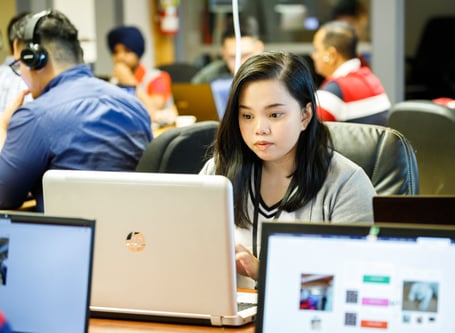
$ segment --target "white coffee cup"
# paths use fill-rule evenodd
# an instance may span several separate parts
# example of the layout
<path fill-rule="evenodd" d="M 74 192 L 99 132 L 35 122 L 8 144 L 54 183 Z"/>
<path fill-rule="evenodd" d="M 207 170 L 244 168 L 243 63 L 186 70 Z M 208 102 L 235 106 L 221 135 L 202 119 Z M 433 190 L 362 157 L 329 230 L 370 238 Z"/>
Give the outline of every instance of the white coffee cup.
<path fill-rule="evenodd" d="M 195 123 L 196 121 L 196 117 L 193 115 L 180 115 L 182 116 L 177 116 L 176 121 L 175 120 L 176 127 L 182 127 L 191 125 Z"/>

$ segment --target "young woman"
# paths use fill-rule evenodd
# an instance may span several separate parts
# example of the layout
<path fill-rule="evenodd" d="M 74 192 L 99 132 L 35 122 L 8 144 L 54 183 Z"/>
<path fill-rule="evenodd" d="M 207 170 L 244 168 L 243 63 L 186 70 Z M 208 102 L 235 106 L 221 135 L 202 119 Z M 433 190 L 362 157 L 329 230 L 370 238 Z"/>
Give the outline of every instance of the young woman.
<path fill-rule="evenodd" d="M 237 264 L 238 274 L 257 280 L 259 243 L 262 221 L 271 220 L 317 222 L 373 222 L 372 207 L 372 197 L 375 191 L 368 177 L 360 167 L 332 150 L 330 134 L 325 126 L 317 118 L 314 113 L 316 103 L 311 71 L 301 57 L 283 52 L 266 52 L 249 59 L 242 65 L 234 78 L 225 114 L 220 124 L 214 147 L 214 155 L 201 170 L 201 174 L 217 174 L 226 176 L 233 182 L 235 211 Z M 239 280 L 240 288 L 255 285 L 245 281 Z"/>

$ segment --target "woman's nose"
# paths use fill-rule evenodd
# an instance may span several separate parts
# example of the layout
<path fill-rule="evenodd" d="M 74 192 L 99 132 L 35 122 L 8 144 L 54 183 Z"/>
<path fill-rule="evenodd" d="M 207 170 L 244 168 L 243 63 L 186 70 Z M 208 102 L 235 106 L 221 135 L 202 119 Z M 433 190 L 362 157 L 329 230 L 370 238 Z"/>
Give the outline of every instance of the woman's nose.
<path fill-rule="evenodd" d="M 256 133 L 259 135 L 269 134 L 270 133 L 270 129 L 269 122 L 265 117 L 259 117 L 257 118 L 256 119 Z"/>

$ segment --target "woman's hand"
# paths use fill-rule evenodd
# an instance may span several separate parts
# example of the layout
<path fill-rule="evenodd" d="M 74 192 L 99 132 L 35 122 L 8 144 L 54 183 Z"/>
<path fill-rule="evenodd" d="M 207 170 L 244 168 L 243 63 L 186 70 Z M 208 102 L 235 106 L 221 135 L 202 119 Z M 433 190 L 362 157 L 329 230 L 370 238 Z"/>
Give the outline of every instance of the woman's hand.
<path fill-rule="evenodd" d="M 236 262 L 237 272 L 241 275 L 249 277 L 257 281 L 259 265 L 259 260 L 246 248 L 240 244 L 236 244 L 235 248 L 236 254 Z"/>

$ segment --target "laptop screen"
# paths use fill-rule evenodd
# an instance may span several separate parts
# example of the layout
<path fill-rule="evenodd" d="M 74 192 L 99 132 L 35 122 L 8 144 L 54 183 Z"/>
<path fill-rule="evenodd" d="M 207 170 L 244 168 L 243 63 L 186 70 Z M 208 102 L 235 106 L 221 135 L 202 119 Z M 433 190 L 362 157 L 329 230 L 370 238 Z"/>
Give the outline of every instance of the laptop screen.
<path fill-rule="evenodd" d="M 50 217 L 39 214 L 10 215 L 3 213 L 0 217 L 0 261 L 1 265 L 0 284 L 0 307 L 15 332 L 87 332 L 88 323 L 92 259 L 93 251 L 94 221 L 79 219 Z"/>
<path fill-rule="evenodd" d="M 210 83 L 214 100 L 220 121 L 223 118 L 229 97 L 231 86 L 233 79 L 231 78 L 221 78 L 216 80 L 215 80 Z"/>
<path fill-rule="evenodd" d="M 452 318 L 455 295 L 455 264 L 455 228 L 447 226 L 436 229 L 413 225 L 385 224 L 372 226 L 362 225 L 339 225 L 292 223 L 265 223 L 262 235 L 263 248 L 261 256 L 256 332 L 391 332 L 395 333 L 418 332 L 455 332 L 455 323 Z"/>
<path fill-rule="evenodd" d="M 43 178 L 45 213 L 73 216 L 95 217 L 97 232 L 90 308 L 92 316 L 128 318 L 232 326 L 242 325 L 251 320 L 256 308 L 250 309 L 246 315 L 237 311 L 237 288 L 235 264 L 233 191 L 231 182 L 224 176 L 181 174 L 72 170 L 48 170 Z"/>
<path fill-rule="evenodd" d="M 172 94 L 178 111 L 180 115 L 192 115 L 196 116 L 197 121 L 213 120 L 218 121 L 219 117 L 212 90 L 211 85 L 208 83 L 195 84 L 191 83 L 173 83 L 171 87 L 172 89 Z"/>

